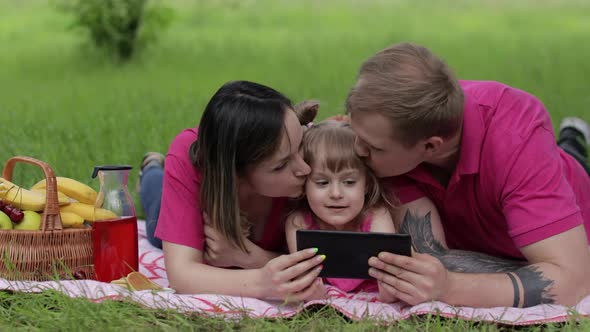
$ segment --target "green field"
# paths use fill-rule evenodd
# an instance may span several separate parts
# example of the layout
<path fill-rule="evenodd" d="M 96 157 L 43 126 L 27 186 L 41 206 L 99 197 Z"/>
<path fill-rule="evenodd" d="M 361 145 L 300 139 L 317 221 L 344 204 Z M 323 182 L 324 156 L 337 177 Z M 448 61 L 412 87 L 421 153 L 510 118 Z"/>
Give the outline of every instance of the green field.
<path fill-rule="evenodd" d="M 165 151 L 171 140 L 181 129 L 197 125 L 204 105 L 220 85 L 229 80 L 244 79 L 267 84 L 283 92 L 295 101 L 312 98 L 322 101 L 320 118 L 342 112 L 345 97 L 363 60 L 382 48 L 399 41 L 411 41 L 425 45 L 447 60 L 461 78 L 502 81 L 535 94 L 546 104 L 556 127 L 563 116 L 574 115 L 590 120 L 590 42 L 590 2 L 557 0 L 419 1 L 354 0 L 242 1 L 166 1 L 176 11 L 173 22 L 156 43 L 146 49 L 130 64 L 117 64 L 88 47 L 84 31 L 71 29 L 72 17 L 55 9 L 54 1 L 0 0 L 0 133 L 0 166 L 13 155 L 31 156 L 51 163 L 58 175 L 72 177 L 98 188 L 98 183 L 89 178 L 94 165 L 113 163 L 137 165 L 145 151 Z M 235 324 L 165 313 L 144 312 L 133 306 L 117 304 L 98 305 L 61 298 L 57 295 L 19 297 L 3 293 L 0 297 L 0 327 L 18 326 L 27 329 L 75 329 L 82 326 L 106 330 L 129 325 L 133 328 L 181 328 L 226 329 L 288 329 L 315 330 L 334 329 L 371 330 L 376 328 L 372 322 L 348 324 L 336 314 L 328 312 L 288 321 L 273 322 L 250 320 Z M 431 330 L 496 329 L 492 326 L 433 319 L 410 321 L 390 328 Z M 28 187 L 43 175 L 28 165 L 17 168 L 15 182 Z M 137 166 L 130 177 L 130 188 L 135 187 Z M 23 313 L 20 306 L 32 308 L 33 316 Z M 38 324 L 28 321 L 32 317 L 46 317 Z M 83 323 L 88 316 L 95 317 L 96 323 Z M 65 309 L 51 309 L 57 300 Z M 319 315 L 325 319 L 316 323 L 312 316 Z"/>

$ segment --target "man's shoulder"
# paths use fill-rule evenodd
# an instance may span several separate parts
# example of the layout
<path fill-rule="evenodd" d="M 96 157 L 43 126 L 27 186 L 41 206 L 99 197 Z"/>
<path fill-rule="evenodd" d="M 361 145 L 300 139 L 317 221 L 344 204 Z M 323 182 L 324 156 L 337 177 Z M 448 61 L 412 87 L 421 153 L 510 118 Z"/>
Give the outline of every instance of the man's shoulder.
<path fill-rule="evenodd" d="M 495 81 L 484 81 L 462 80 L 460 84 L 464 92 L 467 99 L 473 99 L 479 104 L 486 105 L 492 107 L 496 106 L 504 94 L 508 91 L 515 89 L 515 88 L 503 83 Z"/>

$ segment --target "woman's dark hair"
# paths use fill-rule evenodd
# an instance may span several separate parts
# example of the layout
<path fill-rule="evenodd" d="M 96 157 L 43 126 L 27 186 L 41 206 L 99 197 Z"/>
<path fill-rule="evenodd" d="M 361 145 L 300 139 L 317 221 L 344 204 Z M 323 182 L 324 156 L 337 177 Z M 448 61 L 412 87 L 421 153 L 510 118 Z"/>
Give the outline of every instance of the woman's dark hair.
<path fill-rule="evenodd" d="M 190 158 L 194 165 L 202 170 L 203 174 L 199 199 L 204 212 L 208 213 L 213 227 L 239 248 L 246 251 L 243 241 L 243 232 L 248 223 L 241 214 L 239 205 L 237 177 L 245 175 L 248 166 L 255 165 L 271 156 L 279 147 L 284 129 L 285 112 L 294 109 L 291 101 L 281 93 L 267 86 L 247 81 L 233 81 L 225 84 L 216 92 L 207 105 L 201 119 L 198 131 L 198 138 L 190 147 Z"/>

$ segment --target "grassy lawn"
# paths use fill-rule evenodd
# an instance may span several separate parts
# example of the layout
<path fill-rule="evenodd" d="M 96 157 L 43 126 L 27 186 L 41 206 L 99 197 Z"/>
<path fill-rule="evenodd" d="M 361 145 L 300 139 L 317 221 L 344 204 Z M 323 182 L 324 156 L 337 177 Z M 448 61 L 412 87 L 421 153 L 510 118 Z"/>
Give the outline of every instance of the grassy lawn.
<path fill-rule="evenodd" d="M 55 9 L 54 0 L 0 0 L 0 129 L 5 135 L 0 141 L 0 165 L 13 154 L 31 156 L 50 162 L 58 175 L 71 177 L 98 187 L 90 177 L 93 165 L 112 163 L 137 165 L 145 151 L 165 151 L 170 141 L 181 129 L 197 125 L 204 105 L 220 85 L 229 80 L 240 79 L 254 80 L 274 87 L 297 101 L 314 97 L 322 102 L 320 118 L 342 112 L 344 99 L 362 61 L 380 49 L 398 41 L 413 41 L 425 45 L 447 60 L 461 78 L 501 81 L 534 93 L 546 104 L 556 127 L 563 116 L 574 114 L 590 120 L 590 42 L 589 2 L 556 0 L 488 1 L 362 0 L 288 1 L 280 0 L 172 1 L 176 18 L 158 43 L 147 49 L 131 64 L 116 64 L 86 47 L 84 32 L 69 29 L 73 18 Z M 16 327 L 33 330 L 118 330 L 124 327 L 140 330 L 148 328 L 212 330 L 307 330 L 346 329 L 355 330 L 497 330 L 496 326 L 435 318 L 419 318 L 386 326 L 378 326 L 369 321 L 350 324 L 332 310 L 305 313 L 292 320 L 267 321 L 250 319 L 234 322 L 148 310 L 126 303 L 107 302 L 100 305 L 51 293 L 40 295 L 17 295 L 0 292 L 0 330 Z M 37 181 L 43 174 L 29 166 L 17 167 L 15 182 L 27 187 Z M 581 324 L 549 325 L 546 329 L 590 328 L 586 321 Z M 137 172 L 134 168 L 129 187 L 134 189 Z"/>

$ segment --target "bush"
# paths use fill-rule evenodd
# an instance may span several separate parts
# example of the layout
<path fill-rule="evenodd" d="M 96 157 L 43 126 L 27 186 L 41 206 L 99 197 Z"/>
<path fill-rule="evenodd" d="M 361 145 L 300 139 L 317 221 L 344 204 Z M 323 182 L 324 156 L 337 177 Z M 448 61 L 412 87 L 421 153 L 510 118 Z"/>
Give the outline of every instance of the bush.
<path fill-rule="evenodd" d="M 167 27 L 172 18 L 172 8 L 156 5 L 148 5 L 148 0 L 67 0 L 61 3 L 62 8 L 73 13 L 76 17 L 73 27 L 80 27 L 88 31 L 91 40 L 97 47 L 102 48 L 124 61 L 130 60 L 140 46 L 155 40 L 157 33 Z"/>

